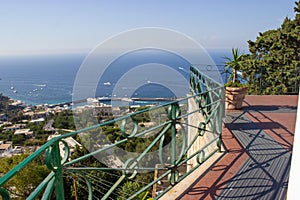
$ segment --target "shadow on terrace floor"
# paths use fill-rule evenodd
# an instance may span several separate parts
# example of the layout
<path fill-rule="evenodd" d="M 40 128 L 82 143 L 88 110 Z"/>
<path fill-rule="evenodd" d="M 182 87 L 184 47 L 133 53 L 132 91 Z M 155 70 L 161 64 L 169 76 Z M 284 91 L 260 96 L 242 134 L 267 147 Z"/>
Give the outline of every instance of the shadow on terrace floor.
<path fill-rule="evenodd" d="M 215 165 L 208 169 L 206 174 L 198 178 L 178 199 L 277 199 L 285 199 L 286 195 L 290 162 L 291 160 L 292 140 L 286 138 L 294 135 L 291 127 L 286 127 L 284 124 L 285 120 L 294 120 L 297 106 L 282 106 L 278 105 L 274 106 L 262 105 L 251 106 L 249 103 L 242 111 L 228 113 L 224 123 L 225 128 L 228 132 L 223 135 L 224 143 L 227 154 L 220 159 Z M 280 112 L 288 118 L 280 121 L 273 120 Z M 231 141 L 235 139 L 235 144 Z"/>

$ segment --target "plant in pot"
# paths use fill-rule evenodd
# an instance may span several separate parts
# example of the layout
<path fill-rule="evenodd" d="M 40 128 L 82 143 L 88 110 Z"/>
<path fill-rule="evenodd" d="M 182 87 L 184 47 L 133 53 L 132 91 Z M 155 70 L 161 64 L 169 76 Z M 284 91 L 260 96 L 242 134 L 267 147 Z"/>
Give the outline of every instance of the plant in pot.
<path fill-rule="evenodd" d="M 241 109 L 244 98 L 247 91 L 247 87 L 243 84 L 242 84 L 238 78 L 238 71 L 239 73 L 242 67 L 242 63 L 244 62 L 243 55 L 239 53 L 239 49 L 237 48 L 233 48 L 232 51 L 232 58 L 226 57 L 224 58 L 228 61 L 224 63 L 226 64 L 225 69 L 227 73 L 230 73 L 230 77 L 229 75 L 226 85 L 225 83 L 225 105 L 226 109 L 230 110 Z"/>

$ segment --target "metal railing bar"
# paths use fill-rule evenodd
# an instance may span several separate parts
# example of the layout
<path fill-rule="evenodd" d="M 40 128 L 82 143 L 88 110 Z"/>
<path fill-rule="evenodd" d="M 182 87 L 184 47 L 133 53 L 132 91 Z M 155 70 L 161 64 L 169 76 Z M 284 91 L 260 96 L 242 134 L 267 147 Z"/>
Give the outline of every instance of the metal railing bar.
<path fill-rule="evenodd" d="M 201 108 L 197 109 L 185 114 L 181 115 L 177 118 L 180 118 L 178 119 L 188 117 L 190 115 L 198 112 L 202 110 L 200 109 L 206 108 L 210 106 L 214 106 L 216 104 L 220 102 L 222 102 L 222 100 L 219 100 L 215 101 L 210 104 L 208 104 L 204 106 Z M 210 111 L 211 113 L 211 110 Z"/>
<path fill-rule="evenodd" d="M 39 193 L 40 193 L 42 189 L 44 189 L 51 180 L 54 179 L 55 174 L 53 173 L 55 172 L 50 172 L 49 174 L 37 187 L 30 195 L 30 196 L 27 197 L 27 199 L 35 199 Z"/>
<path fill-rule="evenodd" d="M 140 157 L 139 155 L 137 159 L 136 159 L 138 163 L 141 159 L 142 159 L 147 152 L 149 152 L 154 145 L 155 144 L 161 139 L 163 135 L 165 135 L 166 132 L 170 129 L 172 125 L 169 123 L 161 132 L 151 143 L 143 152 L 144 153 L 140 154 Z"/>
<path fill-rule="evenodd" d="M 136 134 L 134 137 L 140 137 L 145 135 L 150 132 L 165 126 L 166 125 L 167 125 L 171 123 L 171 120 L 167 121 L 163 123 L 160 125 L 154 126 L 156 127 L 151 127 L 151 128 Z"/>
<path fill-rule="evenodd" d="M 196 70 L 200 72 L 201 74 L 201 76 L 203 76 L 208 79 L 212 81 L 218 85 L 222 85 L 222 84 L 216 81 L 209 76 L 203 73 L 201 73 L 201 70 L 194 66 L 197 66 L 193 64 L 190 66 L 192 72 Z"/>
<path fill-rule="evenodd" d="M 77 162 L 85 159 L 90 157 L 94 155 L 110 149 L 127 141 L 129 139 L 127 138 L 124 139 L 117 142 L 112 145 L 102 148 L 90 153 L 75 159 L 68 162 L 63 165 L 66 166 L 73 164 Z M 168 126 L 166 127 L 169 127 L 169 123 Z M 161 135 L 160 133 L 159 135 Z"/>
<path fill-rule="evenodd" d="M 100 199 L 104 200 L 108 198 L 109 198 L 109 197 L 113 192 L 116 188 L 126 177 L 125 175 L 122 175 L 117 181 L 110 189 L 105 195 L 103 195 L 105 196 Z"/>
<path fill-rule="evenodd" d="M 200 149 L 185 159 L 180 162 L 181 163 L 177 165 L 180 165 L 190 160 L 195 156 L 197 155 L 209 146 L 214 142 L 216 142 L 217 138 L 218 139 L 220 138 L 218 137 L 215 138 L 210 141 L 210 142 L 205 145 Z M 188 147 L 187 150 L 189 150 L 192 145 Z"/>
<path fill-rule="evenodd" d="M 150 187 L 157 183 L 159 181 L 160 181 L 169 174 L 171 173 L 171 170 L 168 170 L 159 177 L 151 182 L 146 186 L 142 187 L 144 188 L 142 189 L 141 190 L 137 192 L 128 199 L 132 199 L 136 197 L 140 194 L 146 190 Z"/>
<path fill-rule="evenodd" d="M 55 178 L 53 177 L 48 184 L 46 188 L 42 197 L 42 200 L 49 200 L 52 194 L 55 184 Z M 32 198 L 33 199 L 36 197 Z M 28 198 L 29 200 L 29 197 Z"/>
<path fill-rule="evenodd" d="M 74 179 L 72 180 L 78 180 L 84 183 L 85 184 L 86 184 L 86 180 L 82 177 L 75 174 L 77 179 L 72 178 Z M 78 186 L 83 189 L 88 193 L 90 192 L 88 191 L 90 190 L 86 189 L 86 187 L 84 187 L 81 185 Z M 101 194 L 105 194 L 101 192 L 101 191 L 97 191 L 100 192 Z M 95 198 L 95 196 L 92 196 L 92 198 Z"/>
<path fill-rule="evenodd" d="M 204 130 L 206 132 L 213 134 L 217 134 L 219 133 L 214 133 L 214 132 L 208 129 L 200 129 L 199 127 L 186 123 L 182 122 L 181 124 L 191 127 L 197 129 Z"/>
<path fill-rule="evenodd" d="M 129 139 L 127 138 L 124 139 L 119 141 L 111 145 L 97 150 L 87 154 L 78 158 L 72 160 L 64 164 L 64 168 L 65 167 L 72 164 L 77 163 L 79 161 L 81 161 L 90 157 L 94 155 L 110 149 L 117 146 L 118 145 L 122 144 L 122 143 L 127 141 Z"/>
<path fill-rule="evenodd" d="M 185 174 L 180 177 L 179 176 L 178 182 L 182 181 L 182 180 L 192 173 L 194 171 L 201 165 L 203 164 L 201 163 L 200 165 L 200 163 L 194 167 L 190 170 L 189 171 L 189 172 Z M 170 186 L 168 187 L 161 193 L 157 196 L 156 195 L 156 199 L 158 199 L 168 192 L 172 187 L 173 186 Z M 206 157 L 207 159 L 206 160 L 210 157 L 217 151 L 219 150 L 215 150 L 215 151 L 211 153 L 208 157 Z"/>
<path fill-rule="evenodd" d="M 84 188 L 88 193 L 89 194 L 88 199 L 88 200 L 92 200 L 93 196 L 93 191 L 92 186 L 90 181 L 86 175 L 82 173 L 80 173 L 80 172 L 76 174 L 72 173 L 77 177 L 75 178 L 81 179 L 82 182 L 83 180 L 88 187 L 88 190 L 87 190 Z M 81 188 L 83 188 L 82 186 Z"/>

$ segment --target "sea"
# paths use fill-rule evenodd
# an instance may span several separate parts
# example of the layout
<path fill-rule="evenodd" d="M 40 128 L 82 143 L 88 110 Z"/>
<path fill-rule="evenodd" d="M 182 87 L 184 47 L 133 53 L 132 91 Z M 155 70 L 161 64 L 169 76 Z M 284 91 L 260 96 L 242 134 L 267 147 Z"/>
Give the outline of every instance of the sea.
<path fill-rule="evenodd" d="M 49 104 L 59 104 L 68 102 L 72 102 L 74 91 L 74 84 L 81 67 L 83 67 L 88 55 L 89 54 L 71 54 L 27 55 L 0 55 L 0 93 L 13 99 L 20 100 L 30 105 Z M 168 52 L 149 50 L 141 52 L 137 52 L 123 56 L 115 60 L 105 71 L 102 76 L 98 81 L 94 97 L 112 98 L 117 96 L 113 92 L 117 83 L 124 75 L 137 66 L 149 64 L 153 63 L 159 65 L 169 66 L 181 73 L 186 80 L 189 80 L 189 67 L 191 64 L 187 60 Z M 122 87 L 123 91 L 122 98 L 128 97 L 143 98 L 169 98 L 177 96 L 172 91 L 146 77 L 146 84 L 126 94 L 126 87 Z M 207 52 L 214 62 L 217 70 L 221 73 L 224 69 L 224 56 L 230 56 L 230 50 L 211 50 Z M 153 76 L 154 77 L 162 74 L 161 70 L 152 70 Z M 176 83 L 176 80 L 173 80 L 173 85 L 180 87 L 180 83 Z M 205 66 L 208 63 L 199 63 L 199 65 Z M 170 78 L 168 74 L 164 74 L 165 78 Z M 223 77 L 224 81 L 227 77 Z"/>

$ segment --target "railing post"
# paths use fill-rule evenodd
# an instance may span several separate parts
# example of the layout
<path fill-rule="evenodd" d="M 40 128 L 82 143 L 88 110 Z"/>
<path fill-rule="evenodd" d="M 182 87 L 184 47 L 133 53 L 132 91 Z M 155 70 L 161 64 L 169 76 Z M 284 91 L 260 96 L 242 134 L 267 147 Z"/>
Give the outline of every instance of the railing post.
<path fill-rule="evenodd" d="M 177 132 L 176 127 L 177 119 L 180 113 L 179 107 L 178 103 L 174 103 L 169 106 L 169 110 L 168 114 L 171 121 L 171 139 L 172 137 L 171 144 L 171 166 L 172 168 L 170 180 L 169 180 L 171 185 L 173 185 L 177 182 L 178 178 L 178 173 L 176 165 L 177 158 L 176 153 L 176 136 Z"/>
<path fill-rule="evenodd" d="M 2 188 L 0 188 L 0 196 L 1 196 L 3 200 L 10 200 L 10 198 L 11 200 L 10 195 L 6 189 Z"/>
<path fill-rule="evenodd" d="M 222 150 L 222 133 L 223 119 L 225 116 L 225 88 L 220 88 L 219 95 L 219 97 L 221 100 L 218 110 L 218 117 L 216 123 L 218 123 L 218 126 L 219 130 L 217 130 L 217 131 L 219 135 L 219 139 L 217 144 L 219 152 L 223 151 Z"/>
<path fill-rule="evenodd" d="M 171 114 L 172 122 L 171 130 L 172 132 L 172 157 L 171 161 L 173 166 L 175 165 L 176 157 L 176 115 L 175 111 L 176 113 L 176 108 L 174 104 L 172 104 Z"/>
<path fill-rule="evenodd" d="M 64 200 L 64 190 L 63 177 L 63 173 L 61 161 L 60 150 L 59 145 L 59 141 L 57 141 L 51 146 L 49 148 L 46 153 L 46 163 L 47 167 L 55 173 L 55 187 L 56 199 L 59 200 Z"/>

